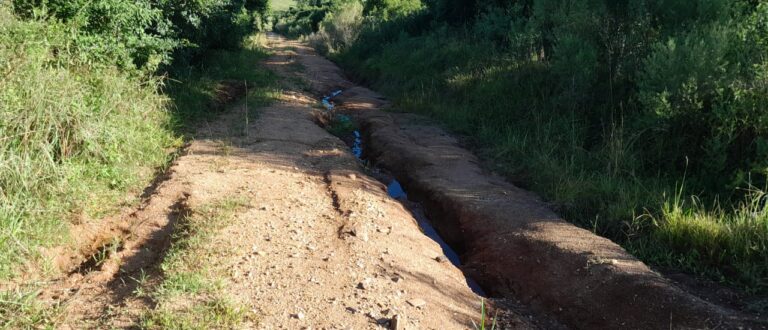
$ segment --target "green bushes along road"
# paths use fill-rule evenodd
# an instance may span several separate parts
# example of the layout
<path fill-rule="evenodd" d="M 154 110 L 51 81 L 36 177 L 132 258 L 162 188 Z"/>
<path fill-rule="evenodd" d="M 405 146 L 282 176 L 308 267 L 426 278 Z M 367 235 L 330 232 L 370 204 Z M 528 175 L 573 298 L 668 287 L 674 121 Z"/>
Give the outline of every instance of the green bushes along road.
<path fill-rule="evenodd" d="M 207 113 L 222 79 L 248 80 L 255 96 L 264 99 L 271 77 L 253 64 L 265 54 L 252 44 L 243 49 L 243 38 L 261 25 L 268 10 L 266 0 L 207 0 L 188 2 L 165 0 L 16 0 L 11 3 L 0 3 L 0 279 L 8 279 L 18 273 L 20 264 L 42 262 L 40 247 L 66 243 L 68 224 L 114 212 L 122 205 L 135 202 L 125 196 L 137 196 L 156 171 L 169 161 L 169 148 L 179 147 L 184 127 Z"/>
<path fill-rule="evenodd" d="M 395 100 L 395 110 L 431 115 L 456 132 L 470 136 L 478 153 L 522 187 L 534 190 L 550 200 L 567 219 L 623 244 L 626 248 L 653 265 L 682 270 L 740 286 L 754 292 L 768 291 L 768 213 L 765 194 L 768 156 L 768 4 L 756 1 L 696 0 L 588 1 L 552 0 L 497 1 L 491 0 L 389 0 L 360 2 L 342 1 L 304 1 L 277 17 L 275 28 L 289 35 L 304 35 L 361 81 L 365 81 Z"/>

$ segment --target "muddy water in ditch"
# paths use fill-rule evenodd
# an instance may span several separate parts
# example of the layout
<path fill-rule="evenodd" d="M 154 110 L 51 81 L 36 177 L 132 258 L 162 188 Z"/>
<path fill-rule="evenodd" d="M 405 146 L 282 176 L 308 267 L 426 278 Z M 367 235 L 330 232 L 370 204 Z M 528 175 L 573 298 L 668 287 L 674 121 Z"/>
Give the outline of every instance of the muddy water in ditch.
<path fill-rule="evenodd" d="M 376 174 L 375 177 L 387 185 L 387 192 L 390 197 L 397 200 L 408 209 L 418 224 L 423 234 L 439 244 L 446 258 L 459 269 L 461 269 L 461 261 L 459 256 L 449 244 L 443 240 L 432 225 L 421 204 L 415 201 L 409 199 L 406 191 L 397 179 L 388 174 L 387 175 L 384 170 L 373 167 L 369 169 Z M 362 141 L 359 131 L 354 131 L 355 142 L 352 146 L 353 152 L 358 159 L 365 164 L 369 162 L 363 158 L 364 150 Z M 476 281 L 465 275 L 468 286 L 477 294 L 485 298 L 486 294 Z"/>
<path fill-rule="evenodd" d="M 412 215 L 417 222 L 423 234 L 439 244 L 445 256 L 452 264 L 461 270 L 461 261 L 457 252 L 444 240 L 440 236 L 433 226 L 422 205 L 418 202 L 408 199 L 408 194 L 398 180 L 384 170 L 370 165 L 370 161 L 364 157 L 364 144 L 360 130 L 354 130 L 350 139 L 344 139 L 349 145 L 353 154 L 371 173 L 378 180 L 387 185 L 387 192 L 390 197 L 400 202 Z M 486 294 L 476 281 L 465 275 L 465 278 L 468 285 L 475 293 L 486 298 Z M 323 98 L 322 103 L 329 112 L 333 110 L 334 106 L 331 100 L 332 97 L 339 95 L 342 91 L 337 91 Z M 343 120 L 352 120 L 344 115 Z"/>

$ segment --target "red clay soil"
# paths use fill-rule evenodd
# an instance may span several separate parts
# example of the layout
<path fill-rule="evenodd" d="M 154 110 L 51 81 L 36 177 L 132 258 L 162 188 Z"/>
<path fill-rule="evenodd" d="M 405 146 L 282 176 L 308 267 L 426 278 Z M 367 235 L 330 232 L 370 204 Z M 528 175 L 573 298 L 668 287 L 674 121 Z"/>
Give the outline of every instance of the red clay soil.
<path fill-rule="evenodd" d="M 365 136 L 366 156 L 378 165 L 393 172 L 408 190 L 409 196 L 423 203 L 440 235 L 461 253 L 465 273 L 476 279 L 492 297 L 514 297 L 540 311 L 554 316 L 566 325 L 576 328 L 610 328 L 633 329 L 741 328 L 768 329 L 768 320 L 754 318 L 706 301 L 682 290 L 611 241 L 568 223 L 553 212 L 536 196 L 482 170 L 476 157 L 460 146 L 456 139 L 420 116 L 379 111 L 389 105 L 384 98 L 345 79 L 337 67 L 301 43 L 283 41 L 298 51 L 297 58 L 305 67 L 313 92 L 322 95 L 337 89 L 345 91 L 336 100 L 337 110 L 350 114 L 360 123 Z"/>

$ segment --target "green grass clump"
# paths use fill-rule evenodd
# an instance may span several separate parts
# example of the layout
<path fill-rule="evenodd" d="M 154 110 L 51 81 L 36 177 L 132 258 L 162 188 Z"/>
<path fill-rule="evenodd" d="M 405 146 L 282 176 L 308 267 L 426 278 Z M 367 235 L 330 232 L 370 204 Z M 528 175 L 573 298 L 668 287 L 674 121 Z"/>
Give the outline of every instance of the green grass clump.
<path fill-rule="evenodd" d="M 359 129 L 355 121 L 345 115 L 335 114 L 332 118 L 329 124 L 325 127 L 328 132 L 334 135 L 343 139 L 352 137 L 353 132 Z"/>
<path fill-rule="evenodd" d="M 4 291 L 0 293 L 0 329 L 55 329 L 55 325 L 58 319 L 62 316 L 60 306 L 46 306 L 36 300 L 37 292 Z"/>
<path fill-rule="evenodd" d="M 249 311 L 228 300 L 218 298 L 209 300 L 185 308 L 175 309 L 161 309 L 153 311 L 146 316 L 141 326 L 142 329 L 185 329 L 183 330 L 196 329 L 204 330 L 211 329 L 230 329 L 237 328 L 243 321 Z"/>
<path fill-rule="evenodd" d="M 136 190 L 148 182 L 155 169 L 168 161 L 167 148 L 178 143 L 168 128 L 169 114 L 166 110 L 168 99 L 157 92 L 158 80 L 131 75 L 109 65 L 93 66 L 79 61 L 79 53 L 74 50 L 68 26 L 50 21 L 23 21 L 14 17 L 5 6 L 0 6 L 0 279 L 11 278 L 20 262 L 39 259 L 38 247 L 59 244 L 66 241 L 68 220 L 81 215 L 95 217 L 115 210 L 127 191 Z"/>
<path fill-rule="evenodd" d="M 630 247 L 639 255 L 660 265 L 691 270 L 697 273 L 723 281 L 734 282 L 753 291 L 757 291 L 768 286 L 768 273 L 765 266 L 768 261 L 768 208 L 765 191 L 753 190 L 746 201 L 729 210 L 718 207 L 714 209 L 706 209 L 695 197 L 686 203 L 679 195 L 665 204 L 659 216 L 648 216 L 655 229 L 650 237 L 635 241 Z"/>
<path fill-rule="evenodd" d="M 248 318 L 246 309 L 233 300 L 225 291 L 225 271 L 221 266 L 211 262 L 225 253 L 220 245 L 212 244 L 213 236 L 230 222 L 238 213 L 249 205 L 243 200 L 234 198 L 224 200 L 195 209 L 177 223 L 172 239 L 173 243 L 160 266 L 163 277 L 162 282 L 149 294 L 157 304 L 143 315 L 141 326 L 146 329 L 195 329 L 228 328 L 236 327 Z"/>

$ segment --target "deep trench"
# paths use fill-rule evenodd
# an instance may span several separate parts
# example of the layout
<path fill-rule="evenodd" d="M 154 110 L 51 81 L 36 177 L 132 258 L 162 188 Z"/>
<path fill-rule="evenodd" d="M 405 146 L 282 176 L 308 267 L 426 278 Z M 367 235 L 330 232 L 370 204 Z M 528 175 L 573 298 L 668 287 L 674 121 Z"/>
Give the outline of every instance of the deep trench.
<path fill-rule="evenodd" d="M 416 221 L 423 234 L 431 239 L 440 246 L 446 258 L 463 273 L 467 284 L 473 292 L 483 297 L 487 297 L 485 290 L 473 279 L 466 274 L 462 268 L 460 253 L 463 249 L 462 244 L 450 244 L 443 238 L 435 227 L 431 218 L 440 216 L 444 212 L 430 212 L 418 199 L 410 198 L 406 189 L 391 170 L 376 166 L 376 160 L 370 158 L 366 152 L 364 135 L 357 127 L 352 133 L 340 137 L 350 148 L 355 157 L 369 172 L 374 178 L 386 185 L 388 195 L 403 205 L 411 214 Z M 338 118 L 331 118 L 331 122 L 338 121 L 352 121 L 348 116 L 333 113 L 334 106 L 332 98 L 340 94 L 340 89 L 323 98 L 322 103 L 326 109 L 329 116 L 334 116 Z M 453 233 L 456 228 L 446 229 Z M 461 241 L 451 240 L 455 242 Z"/>

